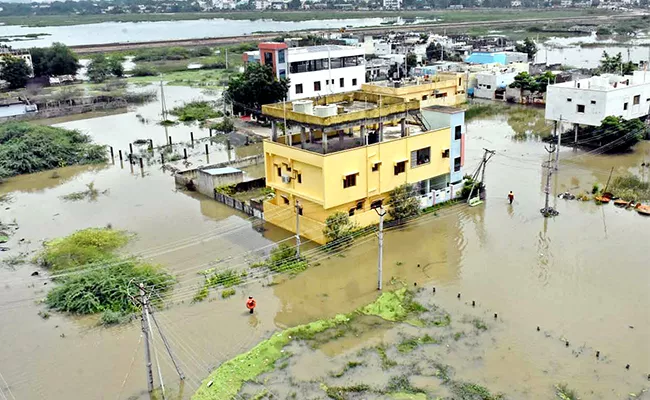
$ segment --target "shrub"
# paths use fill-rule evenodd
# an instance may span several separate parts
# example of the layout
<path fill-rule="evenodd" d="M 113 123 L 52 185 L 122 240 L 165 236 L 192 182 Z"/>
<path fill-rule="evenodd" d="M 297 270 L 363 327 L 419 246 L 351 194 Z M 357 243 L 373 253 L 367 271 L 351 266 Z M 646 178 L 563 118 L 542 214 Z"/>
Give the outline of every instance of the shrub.
<path fill-rule="evenodd" d="M 413 187 L 407 183 L 392 190 L 388 202 L 389 208 L 388 212 L 391 218 L 400 222 L 406 219 L 419 215 L 421 210 L 419 200 Z"/>
<path fill-rule="evenodd" d="M 295 248 L 286 244 L 282 244 L 271 251 L 270 256 L 267 261 L 267 265 L 270 270 L 274 272 L 299 272 L 304 270 L 308 267 L 308 263 L 304 257 L 297 257 Z"/>
<path fill-rule="evenodd" d="M 137 77 L 154 76 L 158 75 L 158 73 L 154 68 L 145 66 L 137 66 L 130 72 L 132 76 Z"/>
<path fill-rule="evenodd" d="M 340 243 L 346 243 L 352 240 L 356 226 L 350 219 L 348 214 L 344 212 L 336 212 L 325 219 L 325 227 L 322 234 L 326 237 L 328 242 L 335 243 L 336 246 Z"/>
<path fill-rule="evenodd" d="M 224 289 L 221 294 L 221 297 L 224 299 L 228 298 L 234 295 L 235 295 L 236 291 L 234 288 L 230 288 L 228 289 Z"/>
<path fill-rule="evenodd" d="M 233 132 L 235 128 L 234 123 L 232 119 L 227 117 L 224 117 L 222 121 L 211 125 L 210 128 L 222 132 L 226 133 Z"/>
<path fill-rule="evenodd" d="M 177 107 L 170 110 L 170 114 L 177 116 L 179 121 L 187 122 L 192 121 L 205 121 L 206 119 L 219 117 L 223 114 L 219 111 L 214 109 L 213 105 L 207 101 L 193 101 Z"/>

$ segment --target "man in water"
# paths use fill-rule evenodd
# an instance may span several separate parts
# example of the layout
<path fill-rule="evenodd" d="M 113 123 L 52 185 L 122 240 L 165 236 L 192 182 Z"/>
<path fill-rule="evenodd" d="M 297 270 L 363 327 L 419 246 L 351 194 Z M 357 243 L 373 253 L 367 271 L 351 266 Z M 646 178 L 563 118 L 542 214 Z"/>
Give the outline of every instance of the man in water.
<path fill-rule="evenodd" d="M 512 204 L 514 200 L 514 195 L 512 191 L 510 191 L 507 197 L 508 197 L 509 203 L 510 204 Z"/>
<path fill-rule="evenodd" d="M 250 297 L 249 295 L 247 302 L 246 301 L 246 306 L 249 310 L 250 314 L 252 314 L 254 313 L 254 309 L 256 306 L 256 302 L 251 295 Z"/>

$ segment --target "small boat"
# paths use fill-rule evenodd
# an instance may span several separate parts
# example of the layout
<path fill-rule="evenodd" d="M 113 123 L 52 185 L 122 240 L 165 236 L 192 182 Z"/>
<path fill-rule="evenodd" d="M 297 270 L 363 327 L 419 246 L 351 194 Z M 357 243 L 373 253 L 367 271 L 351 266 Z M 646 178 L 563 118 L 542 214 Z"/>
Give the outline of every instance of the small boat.
<path fill-rule="evenodd" d="M 644 205 L 640 203 L 637 203 L 636 207 L 635 205 L 635 209 L 639 214 L 647 216 L 650 216 L 650 206 L 648 205 Z"/>
<path fill-rule="evenodd" d="M 611 199 L 609 197 L 601 196 L 595 196 L 594 199 L 597 202 L 605 204 L 609 203 Z"/>
<path fill-rule="evenodd" d="M 627 201 L 622 199 L 618 199 L 614 201 L 614 205 L 620 207 L 626 207 L 630 206 L 631 202 L 632 201 Z"/>

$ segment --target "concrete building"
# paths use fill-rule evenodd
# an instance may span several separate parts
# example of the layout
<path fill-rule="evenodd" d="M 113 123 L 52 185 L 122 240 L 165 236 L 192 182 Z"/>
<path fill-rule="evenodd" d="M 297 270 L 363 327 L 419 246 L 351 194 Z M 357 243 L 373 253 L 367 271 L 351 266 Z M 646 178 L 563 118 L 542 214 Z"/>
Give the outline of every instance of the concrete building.
<path fill-rule="evenodd" d="M 383 8 L 387 10 L 400 10 L 402 7 L 402 0 L 383 0 Z"/>
<path fill-rule="evenodd" d="M 213 168 L 199 169 L 197 172 L 197 191 L 207 196 L 212 197 L 214 196 L 214 189 L 223 186 L 235 184 L 243 182 L 243 171 L 230 167 L 224 167 L 220 168 Z"/>
<path fill-rule="evenodd" d="M 605 75 L 549 85 L 547 89 L 545 117 L 549 120 L 569 122 L 575 124 L 595 126 L 599 126 L 604 118 L 608 116 L 619 116 L 627 120 L 648 116 L 650 107 L 650 75 L 644 71 L 636 71 L 631 75 L 624 76 L 614 75 Z"/>
<path fill-rule="evenodd" d="M 528 72 L 529 68 L 528 63 L 520 63 L 516 64 L 511 64 L 506 67 L 499 65 L 493 65 L 488 69 L 483 69 L 470 76 L 470 86 L 473 90 L 469 90 L 470 94 L 477 98 L 481 98 L 497 100 L 505 100 L 505 94 L 507 86 L 514 81 L 514 78 L 521 72 Z"/>
<path fill-rule="evenodd" d="M 13 49 L 8 46 L 0 46 L 0 71 L 4 65 L 4 57 L 14 57 L 23 59 L 32 72 L 29 77 L 33 77 L 33 66 L 31 54 L 28 50 L 20 49 Z"/>
<path fill-rule="evenodd" d="M 424 207 L 456 197 L 462 188 L 462 168 L 464 161 L 464 110 L 445 107 L 428 107 L 420 110 L 420 101 L 362 91 L 358 91 L 313 99 L 267 105 L 262 108 L 263 114 L 273 121 L 271 139 L 264 142 L 266 185 L 275 190 L 275 197 L 264 204 L 265 220 L 295 233 L 295 213 L 299 204 L 300 222 L 300 235 L 320 243 L 326 242 L 322 233 L 326 218 L 336 212 L 345 212 L 361 227 L 376 223 L 378 218 L 374 209 L 387 202 L 390 191 L 403 184 L 412 184 L 419 194 L 420 204 Z M 276 125 L 285 119 L 293 130 L 280 136 Z"/>
<path fill-rule="evenodd" d="M 406 81 L 386 81 L 369 83 L 362 85 L 362 90 L 365 92 L 390 96 L 400 97 L 408 101 L 413 100 L 419 100 L 422 109 L 431 106 L 454 106 L 462 104 L 467 101 L 466 91 L 467 87 L 466 75 L 459 73 L 440 73 L 433 76 L 425 77 L 412 78 Z"/>
<path fill-rule="evenodd" d="M 257 60 L 264 65 L 270 65 L 279 79 L 290 78 L 290 86 L 288 94 L 288 100 L 292 100 L 358 90 L 365 81 L 366 74 L 364 50 L 360 47 L 333 45 L 327 45 L 304 47 L 289 47 L 284 43 L 259 43 L 259 56 L 252 52 L 248 52 L 243 55 L 244 62 L 253 62 Z"/>

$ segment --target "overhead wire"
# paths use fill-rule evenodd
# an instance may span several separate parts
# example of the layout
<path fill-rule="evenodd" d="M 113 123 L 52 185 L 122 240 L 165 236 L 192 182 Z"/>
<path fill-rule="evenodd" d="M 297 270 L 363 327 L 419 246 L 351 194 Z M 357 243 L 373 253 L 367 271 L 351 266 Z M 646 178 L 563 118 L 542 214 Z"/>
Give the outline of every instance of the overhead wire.
<path fill-rule="evenodd" d="M 122 383 L 120 390 L 116 399 L 116 400 L 120 400 L 121 397 L 129 377 L 133 367 L 135 360 L 135 359 L 140 348 L 142 341 L 143 336 L 142 333 L 139 337 L 138 343 L 136 345 L 129 367 L 125 376 Z"/>
<path fill-rule="evenodd" d="M 2 380 L 9 394 L 13 400 L 17 400 L 16 399 L 11 390 L 11 389 L 8 384 L 1 372 L 0 373 L 0 377 Z M 4 395 L 6 400 L 6 397 L 3 392 L 3 397 Z M 1 389 L 0 392 L 1 393 L 2 393 Z"/>

